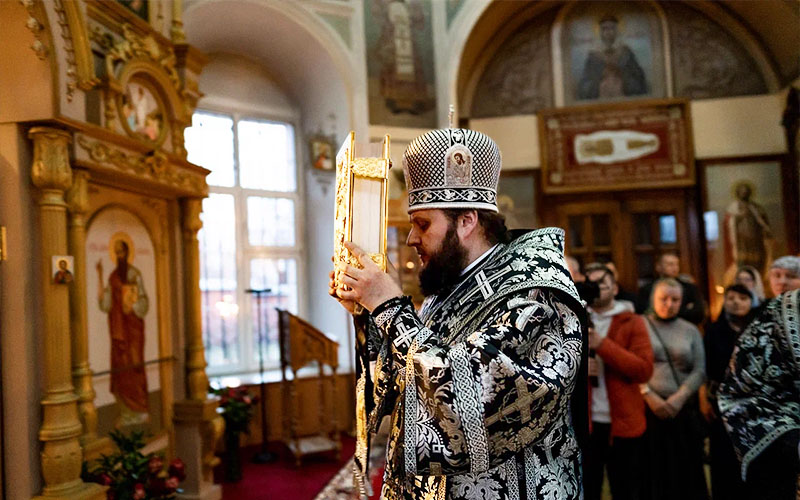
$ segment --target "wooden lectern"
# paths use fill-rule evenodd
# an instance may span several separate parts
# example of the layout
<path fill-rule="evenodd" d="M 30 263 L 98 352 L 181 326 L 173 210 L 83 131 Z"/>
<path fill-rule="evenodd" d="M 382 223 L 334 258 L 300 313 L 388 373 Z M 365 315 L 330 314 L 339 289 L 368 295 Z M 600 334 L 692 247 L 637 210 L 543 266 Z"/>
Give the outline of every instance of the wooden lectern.
<path fill-rule="evenodd" d="M 330 339 L 317 329 L 305 321 L 285 310 L 278 309 L 280 356 L 282 379 L 283 441 L 294 456 L 296 465 L 300 467 L 302 456 L 329 451 L 335 451 L 338 457 L 341 447 L 341 441 L 337 427 L 335 407 L 336 401 L 336 370 L 338 366 L 338 343 Z M 298 432 L 299 415 L 302 410 L 299 403 L 298 380 L 298 370 L 315 362 L 318 366 L 319 408 L 319 416 L 320 428 L 316 434 L 300 436 Z M 330 374 L 325 374 L 324 365 L 330 366 Z M 326 411 L 326 400 L 330 402 L 330 410 Z M 291 369 L 291 380 L 287 376 L 287 369 Z"/>

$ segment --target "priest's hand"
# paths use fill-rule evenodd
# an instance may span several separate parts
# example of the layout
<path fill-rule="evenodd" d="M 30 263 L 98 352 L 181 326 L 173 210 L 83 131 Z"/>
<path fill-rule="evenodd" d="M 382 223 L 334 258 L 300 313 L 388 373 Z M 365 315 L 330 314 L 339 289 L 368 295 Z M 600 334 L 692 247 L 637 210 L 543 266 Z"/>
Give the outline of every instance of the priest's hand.
<path fill-rule="evenodd" d="M 335 274 L 333 270 L 329 274 L 329 295 L 337 299 L 342 306 L 351 314 L 355 314 L 356 302 L 351 300 L 345 300 L 339 297 L 337 294 L 338 289 L 336 288 L 335 279 Z"/>
<path fill-rule="evenodd" d="M 371 312 L 379 305 L 388 300 L 402 295 L 402 290 L 395 280 L 376 265 L 365 251 L 350 241 L 344 244 L 363 266 L 362 270 L 350 265 L 345 266 L 342 282 L 348 286 L 350 290 L 336 289 L 336 296 L 341 300 L 357 302 Z"/>

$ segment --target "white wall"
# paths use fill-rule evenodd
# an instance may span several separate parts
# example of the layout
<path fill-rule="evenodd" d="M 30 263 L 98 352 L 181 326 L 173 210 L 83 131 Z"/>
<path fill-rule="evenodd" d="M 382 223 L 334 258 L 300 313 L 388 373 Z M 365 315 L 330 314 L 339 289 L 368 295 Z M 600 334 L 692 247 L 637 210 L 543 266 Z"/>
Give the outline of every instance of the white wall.
<path fill-rule="evenodd" d="M 782 115 L 785 104 L 785 92 L 777 94 L 691 101 L 690 107 L 696 159 L 701 159 L 734 156 L 773 154 L 786 152 L 785 132 L 781 124 Z M 538 168 L 541 163 L 537 115 L 521 115 L 509 117 L 470 119 L 470 127 L 486 134 L 493 138 L 501 150 L 504 170 Z"/>
<path fill-rule="evenodd" d="M 470 128 L 484 133 L 491 137 L 497 143 L 502 155 L 502 169 L 508 170 L 532 168 L 540 166 L 540 156 L 538 132 L 538 121 L 536 115 L 521 115 L 508 117 L 496 118 L 471 119 L 469 123 Z"/>
<path fill-rule="evenodd" d="M 787 151 L 785 136 L 785 130 L 781 125 L 782 116 L 786 101 L 784 92 L 777 94 L 695 101 L 691 101 L 691 112 L 696 155 L 698 159 L 719 157 L 782 153 Z"/>
<path fill-rule="evenodd" d="M 243 56 L 223 53 L 210 54 L 210 60 L 203 70 L 199 81 L 200 91 L 206 95 L 198 102 L 198 108 L 209 106 L 215 108 L 222 108 L 270 116 L 286 120 L 298 117 L 297 109 L 285 92 L 275 83 L 274 78 L 263 66 Z"/>

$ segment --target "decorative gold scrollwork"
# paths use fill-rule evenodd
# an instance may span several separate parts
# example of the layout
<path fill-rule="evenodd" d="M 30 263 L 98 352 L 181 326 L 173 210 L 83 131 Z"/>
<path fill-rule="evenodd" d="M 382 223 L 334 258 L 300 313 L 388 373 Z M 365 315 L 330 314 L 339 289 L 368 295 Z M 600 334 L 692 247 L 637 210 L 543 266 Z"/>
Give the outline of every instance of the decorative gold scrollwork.
<path fill-rule="evenodd" d="M 111 167 L 117 170 L 153 180 L 161 184 L 186 190 L 199 195 L 204 195 L 207 191 L 207 186 L 202 175 L 187 171 L 172 164 L 166 154 L 160 151 L 155 151 L 148 155 L 130 154 L 110 146 L 100 141 L 91 141 L 83 136 L 79 136 L 77 142 L 80 147 L 87 152 L 92 161 L 107 167 Z"/>
<path fill-rule="evenodd" d="M 142 37 L 137 34 L 129 24 L 125 23 L 122 27 L 123 31 L 123 39 L 116 42 L 108 51 L 105 56 L 106 72 L 110 76 L 115 74 L 114 68 L 117 63 L 126 63 L 134 59 L 143 59 L 151 61 L 159 65 L 167 74 L 176 91 L 181 87 L 180 79 L 176 67 L 176 57 L 173 48 L 163 48 L 152 35 Z"/>
<path fill-rule="evenodd" d="M 31 31 L 35 38 L 34 42 L 31 44 L 31 48 L 36 54 L 38 58 L 43 60 L 47 58 L 51 50 L 43 40 L 45 36 L 45 26 L 40 20 L 41 14 L 37 6 L 41 6 L 41 3 L 34 0 L 20 0 L 20 3 L 24 6 L 28 13 L 29 17 L 26 23 L 26 27 Z"/>

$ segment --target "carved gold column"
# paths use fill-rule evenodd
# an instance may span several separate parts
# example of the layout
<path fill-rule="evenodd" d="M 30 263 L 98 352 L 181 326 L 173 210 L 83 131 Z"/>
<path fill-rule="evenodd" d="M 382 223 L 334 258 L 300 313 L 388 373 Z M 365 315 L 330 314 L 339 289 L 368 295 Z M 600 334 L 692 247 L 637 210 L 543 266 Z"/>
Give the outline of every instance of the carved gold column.
<path fill-rule="evenodd" d="M 172 42 L 177 44 L 180 43 L 185 43 L 186 40 L 182 22 L 183 0 L 172 0 L 172 14 L 171 37 Z"/>
<path fill-rule="evenodd" d="M 202 198 L 187 198 L 181 200 L 182 218 L 185 315 L 186 363 L 186 400 L 177 402 L 174 407 L 177 456 L 187 458 L 187 480 L 182 484 L 183 492 L 179 498 L 213 500 L 221 498 L 221 490 L 218 485 L 214 485 L 212 469 L 220 460 L 214 456 L 215 445 L 224 431 L 224 421 L 216 412 L 218 400 L 208 398 L 208 378 L 205 372 L 206 365 L 202 335 L 202 312 L 201 307 L 199 246 L 197 234 L 202 226 L 200 215 L 202 208 Z"/>
<path fill-rule="evenodd" d="M 200 280 L 200 267 L 199 246 L 197 235 L 202 226 L 200 215 L 202 208 L 202 200 L 198 198 L 186 198 L 182 200 L 183 226 L 184 282 L 186 316 L 186 356 L 187 398 L 191 400 L 200 401 L 206 400 L 208 391 L 208 380 L 205 370 L 206 365 L 202 332 L 202 300 L 199 286 Z"/>
<path fill-rule="evenodd" d="M 80 442 L 84 448 L 97 442 L 97 413 L 94 403 L 95 396 L 88 356 L 88 346 L 87 293 L 86 278 L 88 270 L 85 251 L 86 239 L 86 221 L 85 217 L 88 206 L 88 171 L 76 168 L 73 172 L 73 184 L 66 194 L 66 198 L 69 214 L 68 230 L 69 252 L 74 258 L 74 279 L 70 296 L 70 329 L 72 337 L 72 379 L 78 399 L 78 412 L 83 427 Z"/>
<path fill-rule="evenodd" d="M 67 214 L 64 193 L 72 184 L 72 173 L 69 163 L 70 134 L 61 130 L 44 127 L 35 127 L 28 132 L 34 147 L 32 170 L 32 181 L 39 190 L 38 209 L 41 246 L 40 265 L 42 292 L 43 332 L 44 394 L 41 402 L 43 407 L 43 422 L 38 436 L 42 443 L 41 462 L 44 486 L 41 498 L 105 498 L 103 488 L 96 484 L 85 484 L 80 479 L 82 452 L 78 438 L 82 430 L 77 410 L 77 397 L 74 392 L 71 377 L 71 348 L 69 322 L 69 294 L 71 285 L 53 284 L 51 262 L 53 256 L 67 254 Z"/>

